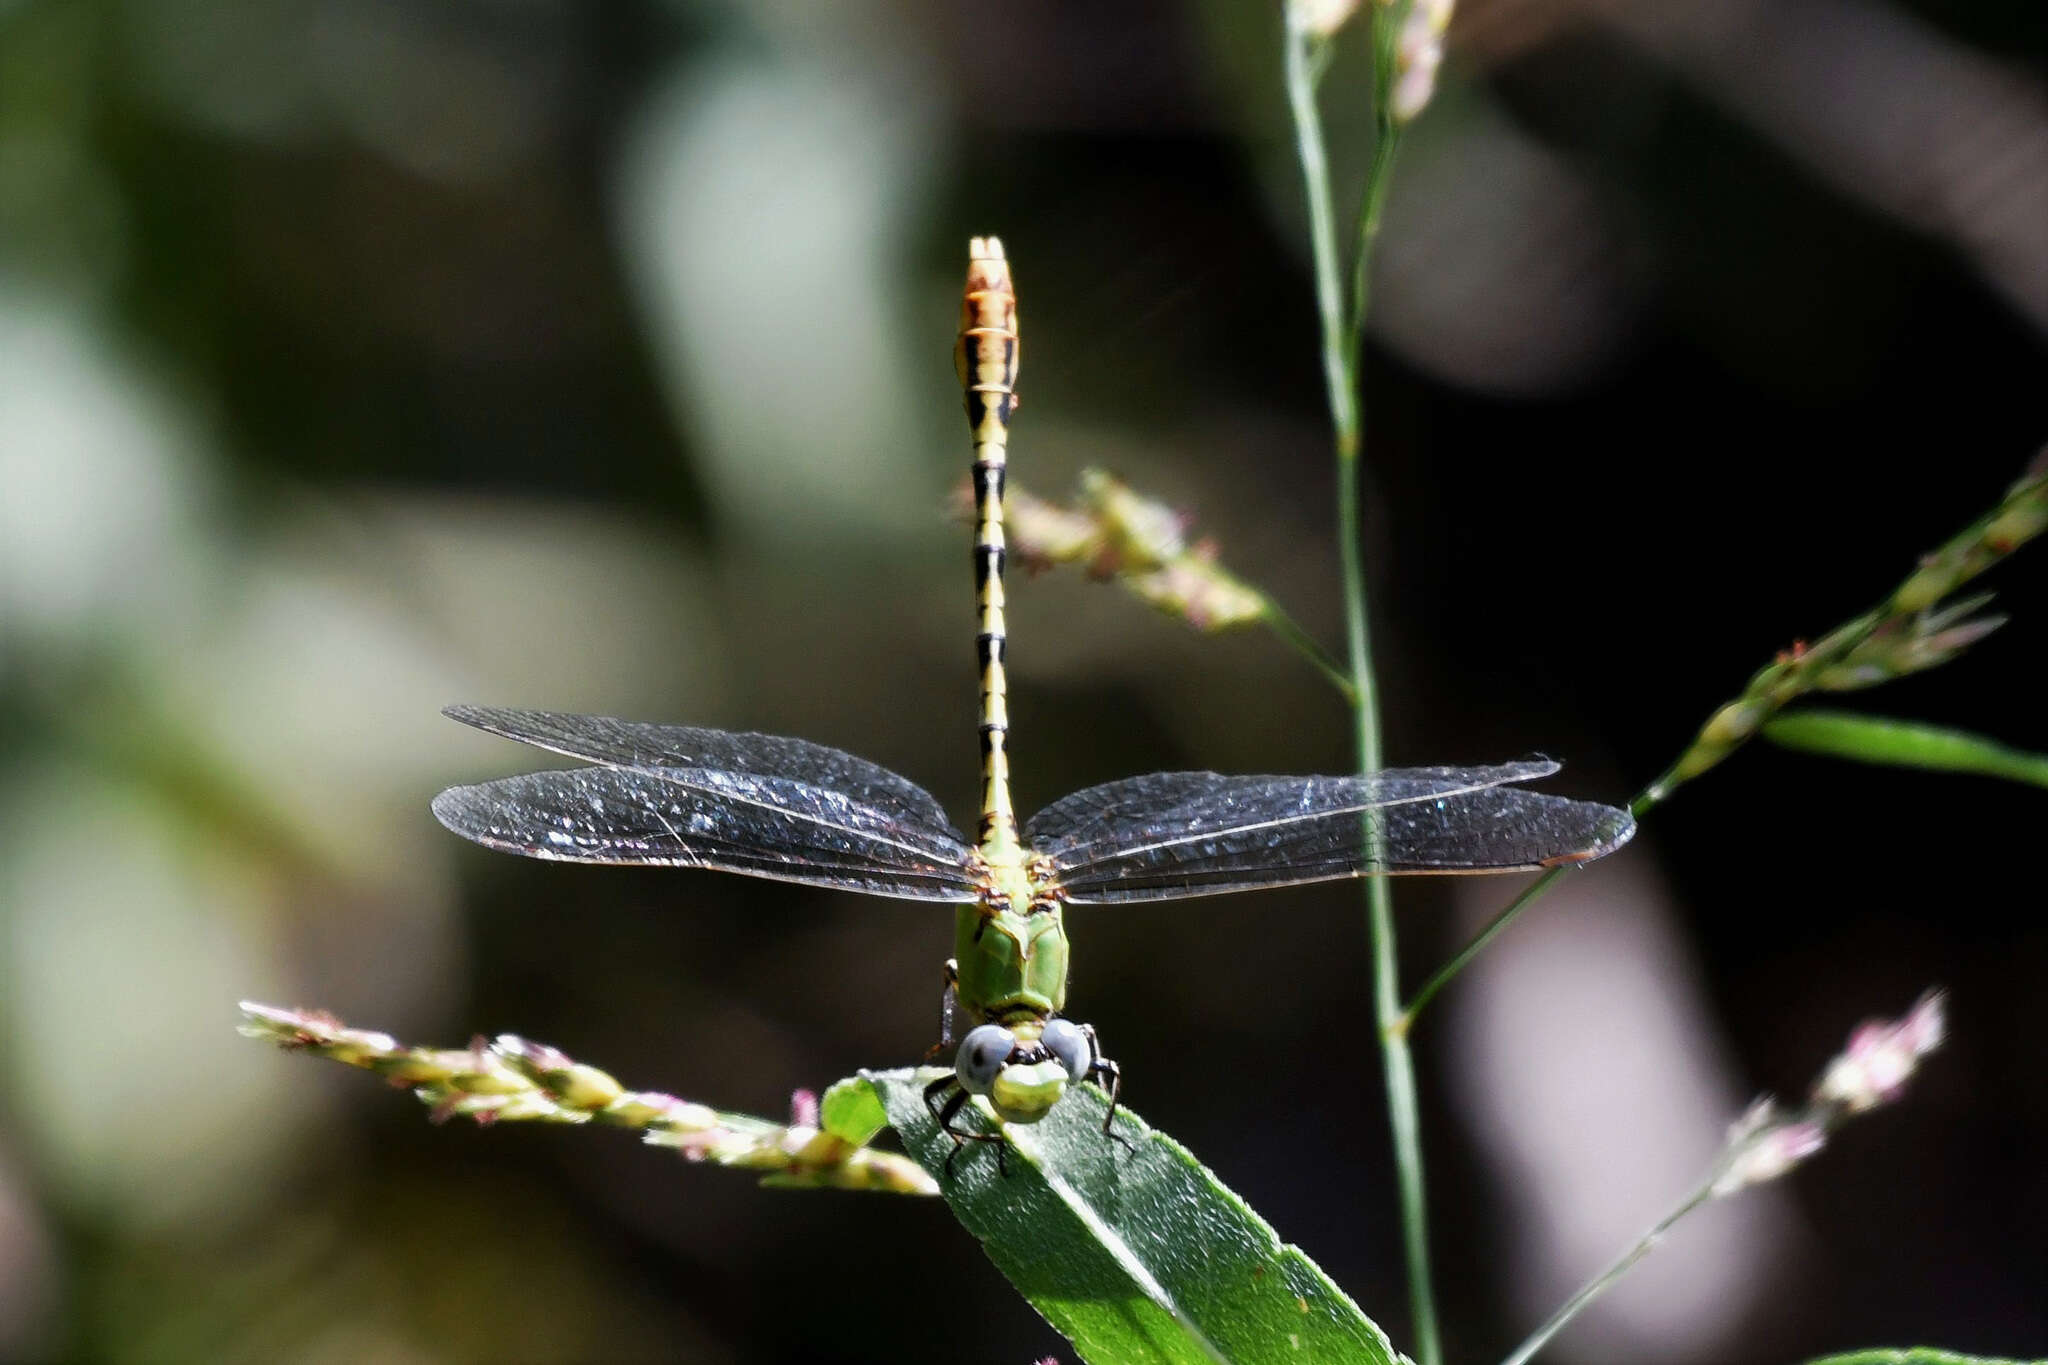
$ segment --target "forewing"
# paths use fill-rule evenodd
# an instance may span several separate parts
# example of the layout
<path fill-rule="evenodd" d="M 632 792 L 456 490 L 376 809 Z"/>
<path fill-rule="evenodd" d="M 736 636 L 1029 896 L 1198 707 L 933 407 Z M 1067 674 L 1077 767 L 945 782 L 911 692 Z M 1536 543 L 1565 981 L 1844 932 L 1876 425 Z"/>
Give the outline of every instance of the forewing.
<path fill-rule="evenodd" d="M 784 778 L 845 795 L 903 825 L 958 843 L 965 842 L 931 794 L 902 776 L 858 756 L 808 741 L 778 736 L 629 721 L 607 717 L 462 705 L 447 707 L 443 714 L 476 728 L 574 758 L 611 767 L 639 769 L 710 769 L 735 774 Z"/>
<path fill-rule="evenodd" d="M 838 791 L 780 776 L 699 768 L 599 767 L 531 774 L 446 790 L 433 803 L 434 814 L 453 832 L 492 848 L 550 860 L 706 868 L 907 899 L 964 903 L 978 898 L 978 886 L 968 866 L 972 852 L 963 841 L 905 827 L 888 812 Z"/>
<path fill-rule="evenodd" d="M 1075 904 L 1170 899 L 1363 875 L 1531 870 L 1601 856 L 1625 842 L 1634 829 L 1627 811 L 1503 786 L 1550 774 L 1557 766 L 1544 760 L 1487 767 L 1392 770 L 1352 777 L 1227 777 L 1214 774 L 1161 774 L 1095 788 L 1066 798 L 1030 821 L 1026 837 L 1034 850 L 1052 859 L 1058 883 Z"/>

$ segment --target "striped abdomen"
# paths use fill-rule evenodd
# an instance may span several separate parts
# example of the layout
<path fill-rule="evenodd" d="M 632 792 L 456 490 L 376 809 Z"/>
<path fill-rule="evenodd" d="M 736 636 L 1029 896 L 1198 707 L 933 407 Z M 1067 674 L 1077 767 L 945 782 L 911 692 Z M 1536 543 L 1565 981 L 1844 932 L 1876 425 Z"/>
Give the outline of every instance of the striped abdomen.
<path fill-rule="evenodd" d="M 980 843 L 984 856 L 1014 855 L 1020 846 L 1009 788 L 1005 659 L 1003 498 L 1008 421 L 1016 406 L 1015 384 L 1018 361 L 1015 296 L 1001 242 L 993 237 L 972 240 L 956 355 L 974 447 L 973 479 L 976 533 L 973 553 L 979 622 L 977 647 L 981 678 L 980 748 L 983 786 Z"/>

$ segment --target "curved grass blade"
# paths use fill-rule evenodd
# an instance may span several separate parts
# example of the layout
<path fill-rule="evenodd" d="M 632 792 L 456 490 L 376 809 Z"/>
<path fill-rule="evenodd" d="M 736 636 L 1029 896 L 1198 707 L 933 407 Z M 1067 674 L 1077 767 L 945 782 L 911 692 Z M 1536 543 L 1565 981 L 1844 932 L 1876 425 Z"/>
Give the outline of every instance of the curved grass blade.
<path fill-rule="evenodd" d="M 2018 750 L 1972 733 L 1899 720 L 1830 710 L 1805 710 L 1778 716 L 1763 726 L 1763 734 L 1777 745 L 1799 751 L 1869 763 L 1971 774 L 2048 787 L 2048 755 Z"/>
<path fill-rule="evenodd" d="M 973 1144 L 944 1171 L 953 1143 L 935 1126 L 921 1096 L 936 1071 L 868 1072 L 908 1153 L 938 1179 L 946 1201 L 1008 1279 L 1086 1360 L 1105 1365 L 1261 1365 L 1265 1362 L 1328 1365 L 1392 1365 L 1401 1359 L 1378 1328 L 1300 1249 L 1281 1243 L 1272 1229 L 1183 1148 L 1120 1108 L 1117 1129 L 1130 1147 L 1101 1132 L 1106 1100 L 1095 1086 L 1076 1086 L 1040 1123 L 1008 1127 L 1011 1147 L 1001 1163 L 991 1145 Z"/>

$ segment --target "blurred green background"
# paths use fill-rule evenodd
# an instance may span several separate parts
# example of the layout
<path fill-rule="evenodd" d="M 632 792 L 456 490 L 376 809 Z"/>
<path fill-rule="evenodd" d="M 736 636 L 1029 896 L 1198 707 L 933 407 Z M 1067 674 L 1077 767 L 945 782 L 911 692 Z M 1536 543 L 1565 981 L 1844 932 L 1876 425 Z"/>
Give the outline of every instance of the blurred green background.
<path fill-rule="evenodd" d="M 421 1043 L 518 1030 L 645 1086 L 764 1115 L 858 1067 L 914 1061 L 933 1037 L 947 915 L 766 882 L 526 863 L 460 845 L 426 811 L 440 786 L 546 765 L 436 715 L 461 700 L 803 734 L 911 774 L 971 825 L 974 704 L 967 536 L 943 511 L 968 457 L 949 357 L 967 236 L 1000 232 L 1017 266 L 1025 348 L 1012 477 L 1054 497 L 1097 464 L 1192 512 L 1227 560 L 1337 644 L 1332 474 L 1272 4 L 571 4 L 561 0 L 3 0 L 0 57 L 0 1359 L 130 1361 L 1026 1361 L 1062 1349 L 934 1201 L 772 1192 L 604 1132 L 439 1127 L 374 1081 L 236 1039 L 236 999 L 315 1005 Z M 1542 750 L 1570 764 L 1557 790 L 1621 800 L 1771 653 L 1864 607 L 2014 478 L 2041 440 L 2048 305 L 2048 18 L 2033 0 L 1467 0 L 1442 91 L 1403 155 L 1383 247 L 1370 367 L 1369 548 L 1393 763 L 1482 762 Z M 1958 1035 L 1918 1090 L 1787 1185 L 1681 1234 L 1657 1266 L 1554 1348 L 1557 1361 L 1763 1361 L 1878 1341 L 2048 1353 L 2040 792 L 1843 767 L 1756 749 L 1709 778 L 1508 938 L 1421 1030 L 1440 1275 L 1453 1359 L 1489 1360 L 1679 1192 L 1750 1092 L 1799 1089 L 1859 1020 L 1946 982 Z M 1402 1339 L 1404 1313 L 1357 892 L 1330 888 L 1075 917 L 1074 1012 L 1100 1026 L 1139 1112 L 1185 1141 Z M 1347 716 L 1315 674 L 1263 635 L 1203 638 L 1106 587 L 1053 573 L 1012 588 L 1013 722 L 1020 805 L 1151 768 L 1329 772 L 1347 765 Z M 1871 702 L 2048 749 L 2041 688 L 2048 573 L 2037 550 L 1996 580 L 2017 622 L 1956 665 Z M 1508 887 L 1402 887 L 1411 971 L 1439 959 Z M 1326 86 L 1337 152 L 1354 189 L 1368 110 L 1355 38 Z"/>

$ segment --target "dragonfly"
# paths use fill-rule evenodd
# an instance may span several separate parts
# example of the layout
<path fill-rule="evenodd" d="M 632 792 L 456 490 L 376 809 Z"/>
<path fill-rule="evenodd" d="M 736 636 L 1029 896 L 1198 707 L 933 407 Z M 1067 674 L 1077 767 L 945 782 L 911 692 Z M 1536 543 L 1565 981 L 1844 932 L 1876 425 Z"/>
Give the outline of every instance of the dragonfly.
<path fill-rule="evenodd" d="M 1094 1028 L 1065 1017 L 1070 948 L 1064 913 L 1068 906 L 1122 906 L 1365 876 L 1533 871 L 1588 861 L 1614 851 L 1634 833 L 1627 810 L 1523 789 L 1560 766 L 1542 758 L 1486 766 L 1405 768 L 1336 776 L 1223 775 L 1212 772 L 1159 772 L 1087 788 L 1057 800 L 1020 825 L 1011 801 L 1004 578 L 1004 489 L 1018 369 L 1017 307 L 1010 266 L 998 238 L 973 238 L 955 355 L 972 436 L 981 805 L 976 839 L 968 840 L 923 787 L 862 757 L 801 739 L 529 710 L 456 705 L 444 713 L 470 726 L 582 762 L 583 766 L 449 788 L 435 799 L 432 811 L 452 832 L 493 849 L 549 860 L 707 869 L 955 907 L 955 956 L 945 964 L 938 1056 L 957 1043 L 952 1069 L 925 1089 L 926 1105 L 959 1154 L 966 1142 L 1005 1142 L 959 1121 L 970 1097 L 981 1097 L 1004 1124 L 1033 1124 L 1083 1081 L 1099 1083 L 1110 1100 L 1102 1128 L 1109 1133 L 1121 1096 L 1122 1068 L 1104 1055 Z"/>

